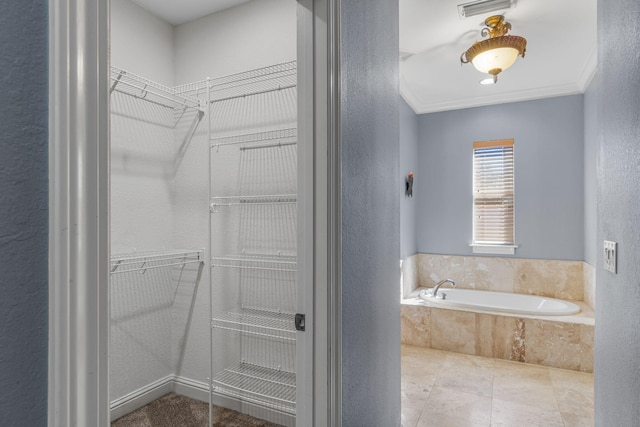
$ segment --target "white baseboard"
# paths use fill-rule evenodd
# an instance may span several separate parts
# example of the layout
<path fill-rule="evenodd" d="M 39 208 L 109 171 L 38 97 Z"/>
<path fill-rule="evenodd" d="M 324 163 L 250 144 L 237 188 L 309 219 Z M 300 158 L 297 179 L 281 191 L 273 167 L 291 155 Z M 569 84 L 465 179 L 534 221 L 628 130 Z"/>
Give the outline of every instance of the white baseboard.
<path fill-rule="evenodd" d="M 174 390 L 174 381 L 175 375 L 169 375 L 112 401 L 110 405 L 110 419 L 113 421 L 149 403 Z"/>
<path fill-rule="evenodd" d="M 142 407 L 166 394 L 171 392 L 205 402 L 209 402 L 209 387 L 207 383 L 175 375 L 169 375 L 135 391 L 127 394 L 111 402 L 111 421 L 115 420 Z M 295 416 L 278 412 L 264 407 L 217 394 L 212 395 L 213 404 L 234 410 L 285 426 L 295 426 Z"/>
<path fill-rule="evenodd" d="M 174 388 L 173 390 L 176 394 L 185 396 L 197 400 L 205 402 L 209 402 L 209 386 L 207 383 L 179 376 L 174 376 Z"/>

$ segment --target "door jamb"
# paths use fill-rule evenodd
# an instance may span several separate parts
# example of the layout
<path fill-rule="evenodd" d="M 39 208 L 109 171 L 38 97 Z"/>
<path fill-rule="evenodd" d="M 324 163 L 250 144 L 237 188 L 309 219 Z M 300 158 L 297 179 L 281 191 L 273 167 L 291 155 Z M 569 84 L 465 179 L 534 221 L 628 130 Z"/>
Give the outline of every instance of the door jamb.
<path fill-rule="evenodd" d="M 109 2 L 94 0 L 52 0 L 49 4 L 49 286 L 49 360 L 48 383 L 48 425 L 52 427 L 75 426 L 107 426 L 109 421 L 108 354 L 109 326 L 108 262 L 109 258 L 108 180 L 109 162 L 108 45 Z"/>
<path fill-rule="evenodd" d="M 51 0 L 49 5 L 49 326 L 48 423 L 50 427 L 77 425 L 109 426 L 108 350 L 109 336 L 109 103 L 108 88 L 109 0 Z M 313 226 L 314 256 L 309 270 L 313 275 L 314 344 L 313 349 L 313 418 L 315 426 L 341 426 L 341 352 L 340 177 L 340 0 L 300 0 L 312 6 L 313 47 L 313 81 Z"/>

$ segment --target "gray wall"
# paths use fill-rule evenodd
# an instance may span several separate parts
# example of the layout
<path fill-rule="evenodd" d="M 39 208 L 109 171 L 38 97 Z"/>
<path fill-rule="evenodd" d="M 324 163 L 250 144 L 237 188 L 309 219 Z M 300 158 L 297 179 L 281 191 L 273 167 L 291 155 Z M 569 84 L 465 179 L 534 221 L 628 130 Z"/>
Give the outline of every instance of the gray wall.
<path fill-rule="evenodd" d="M 604 64 L 600 69 L 600 124 L 598 157 L 598 243 L 604 239 L 618 241 L 618 275 L 599 269 L 603 257 L 597 252 L 597 291 L 595 350 L 595 420 L 597 426 L 637 426 L 640 415 L 638 400 L 640 393 L 640 287 L 640 128 L 640 102 L 638 96 L 640 92 L 640 62 L 636 53 L 640 38 L 640 3 L 636 0 L 598 1 L 599 64 Z"/>
<path fill-rule="evenodd" d="M 591 265 L 595 266 L 597 255 L 597 206 L 597 170 L 598 136 L 599 129 L 598 112 L 600 84 L 600 80 L 598 75 L 596 75 L 585 92 L 584 97 L 584 187 L 584 260 Z"/>
<path fill-rule="evenodd" d="M 342 112 L 342 331 L 343 405 L 342 418 L 344 426 L 400 426 L 400 315 L 398 289 L 400 276 L 399 265 L 400 248 L 399 205 L 402 188 L 398 188 L 399 165 L 398 86 L 398 3 L 385 0 L 342 2 Z"/>
<path fill-rule="evenodd" d="M 399 188 L 404 188 L 406 178 L 409 173 L 414 173 L 414 197 L 410 198 L 402 195 L 400 202 L 400 242 L 401 248 L 400 255 L 402 259 L 417 253 L 416 216 L 417 199 L 416 196 L 419 185 L 421 175 L 418 168 L 418 117 L 403 99 L 400 97 L 399 116 L 400 128 L 399 130 L 400 156 L 399 160 L 400 164 L 400 181 Z"/>
<path fill-rule="evenodd" d="M 418 252 L 458 255 L 471 255 L 470 245 L 472 234 L 472 146 L 473 141 L 515 138 L 515 203 L 516 243 L 521 246 L 516 250 L 516 257 L 547 259 L 582 260 L 584 253 L 584 232 L 583 219 L 584 201 L 583 176 L 584 128 L 583 95 L 575 95 L 422 115 L 419 119 L 419 159 L 421 170 L 417 195 L 418 207 L 417 222 Z"/>
<path fill-rule="evenodd" d="M 47 383 L 48 295 L 47 283 L 48 231 L 48 110 L 47 1 L 35 0 L 27 2 L 3 2 L 0 17 L 0 118 L 0 287 L 1 291 L 0 306 L 0 424 L 8 426 L 45 426 L 47 421 Z"/>

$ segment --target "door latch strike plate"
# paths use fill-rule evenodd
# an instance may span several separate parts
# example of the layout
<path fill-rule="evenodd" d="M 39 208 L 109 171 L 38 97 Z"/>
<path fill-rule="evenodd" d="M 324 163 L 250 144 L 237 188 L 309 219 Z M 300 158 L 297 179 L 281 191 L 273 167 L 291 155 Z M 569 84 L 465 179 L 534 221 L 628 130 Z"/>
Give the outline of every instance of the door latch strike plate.
<path fill-rule="evenodd" d="M 305 331 L 305 314 L 296 313 L 295 318 L 295 326 L 296 330 L 301 331 Z"/>

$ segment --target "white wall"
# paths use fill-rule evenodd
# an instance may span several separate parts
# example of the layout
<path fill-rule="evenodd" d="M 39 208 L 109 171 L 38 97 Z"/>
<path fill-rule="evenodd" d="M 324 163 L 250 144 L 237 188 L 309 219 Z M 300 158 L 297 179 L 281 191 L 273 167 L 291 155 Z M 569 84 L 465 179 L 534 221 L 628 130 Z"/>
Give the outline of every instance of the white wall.
<path fill-rule="evenodd" d="M 294 60 L 296 59 L 296 0 L 254 0 L 254 1 L 175 27 L 175 47 L 176 85 L 188 83 L 209 77 L 213 78 Z"/>
<path fill-rule="evenodd" d="M 174 111 L 114 91 L 111 97 L 111 207 L 111 254 L 167 250 L 173 248 L 173 214 L 172 165 L 176 150 L 173 125 Z M 145 274 L 131 273 L 113 275 L 110 284 L 111 308 L 110 361 L 110 398 L 114 400 L 174 372 L 175 361 L 172 357 L 172 342 L 176 340 L 172 333 L 173 316 L 172 303 L 177 284 L 169 269 L 148 270 Z M 174 78 L 173 57 L 173 28 L 127 0 L 111 0 L 111 65 L 166 85 L 173 85 Z"/>
<path fill-rule="evenodd" d="M 111 65 L 118 67 L 147 78 L 167 86 L 175 85 L 174 70 L 174 30 L 172 26 L 144 10 L 129 0 L 111 0 L 111 40 L 110 53 Z"/>

